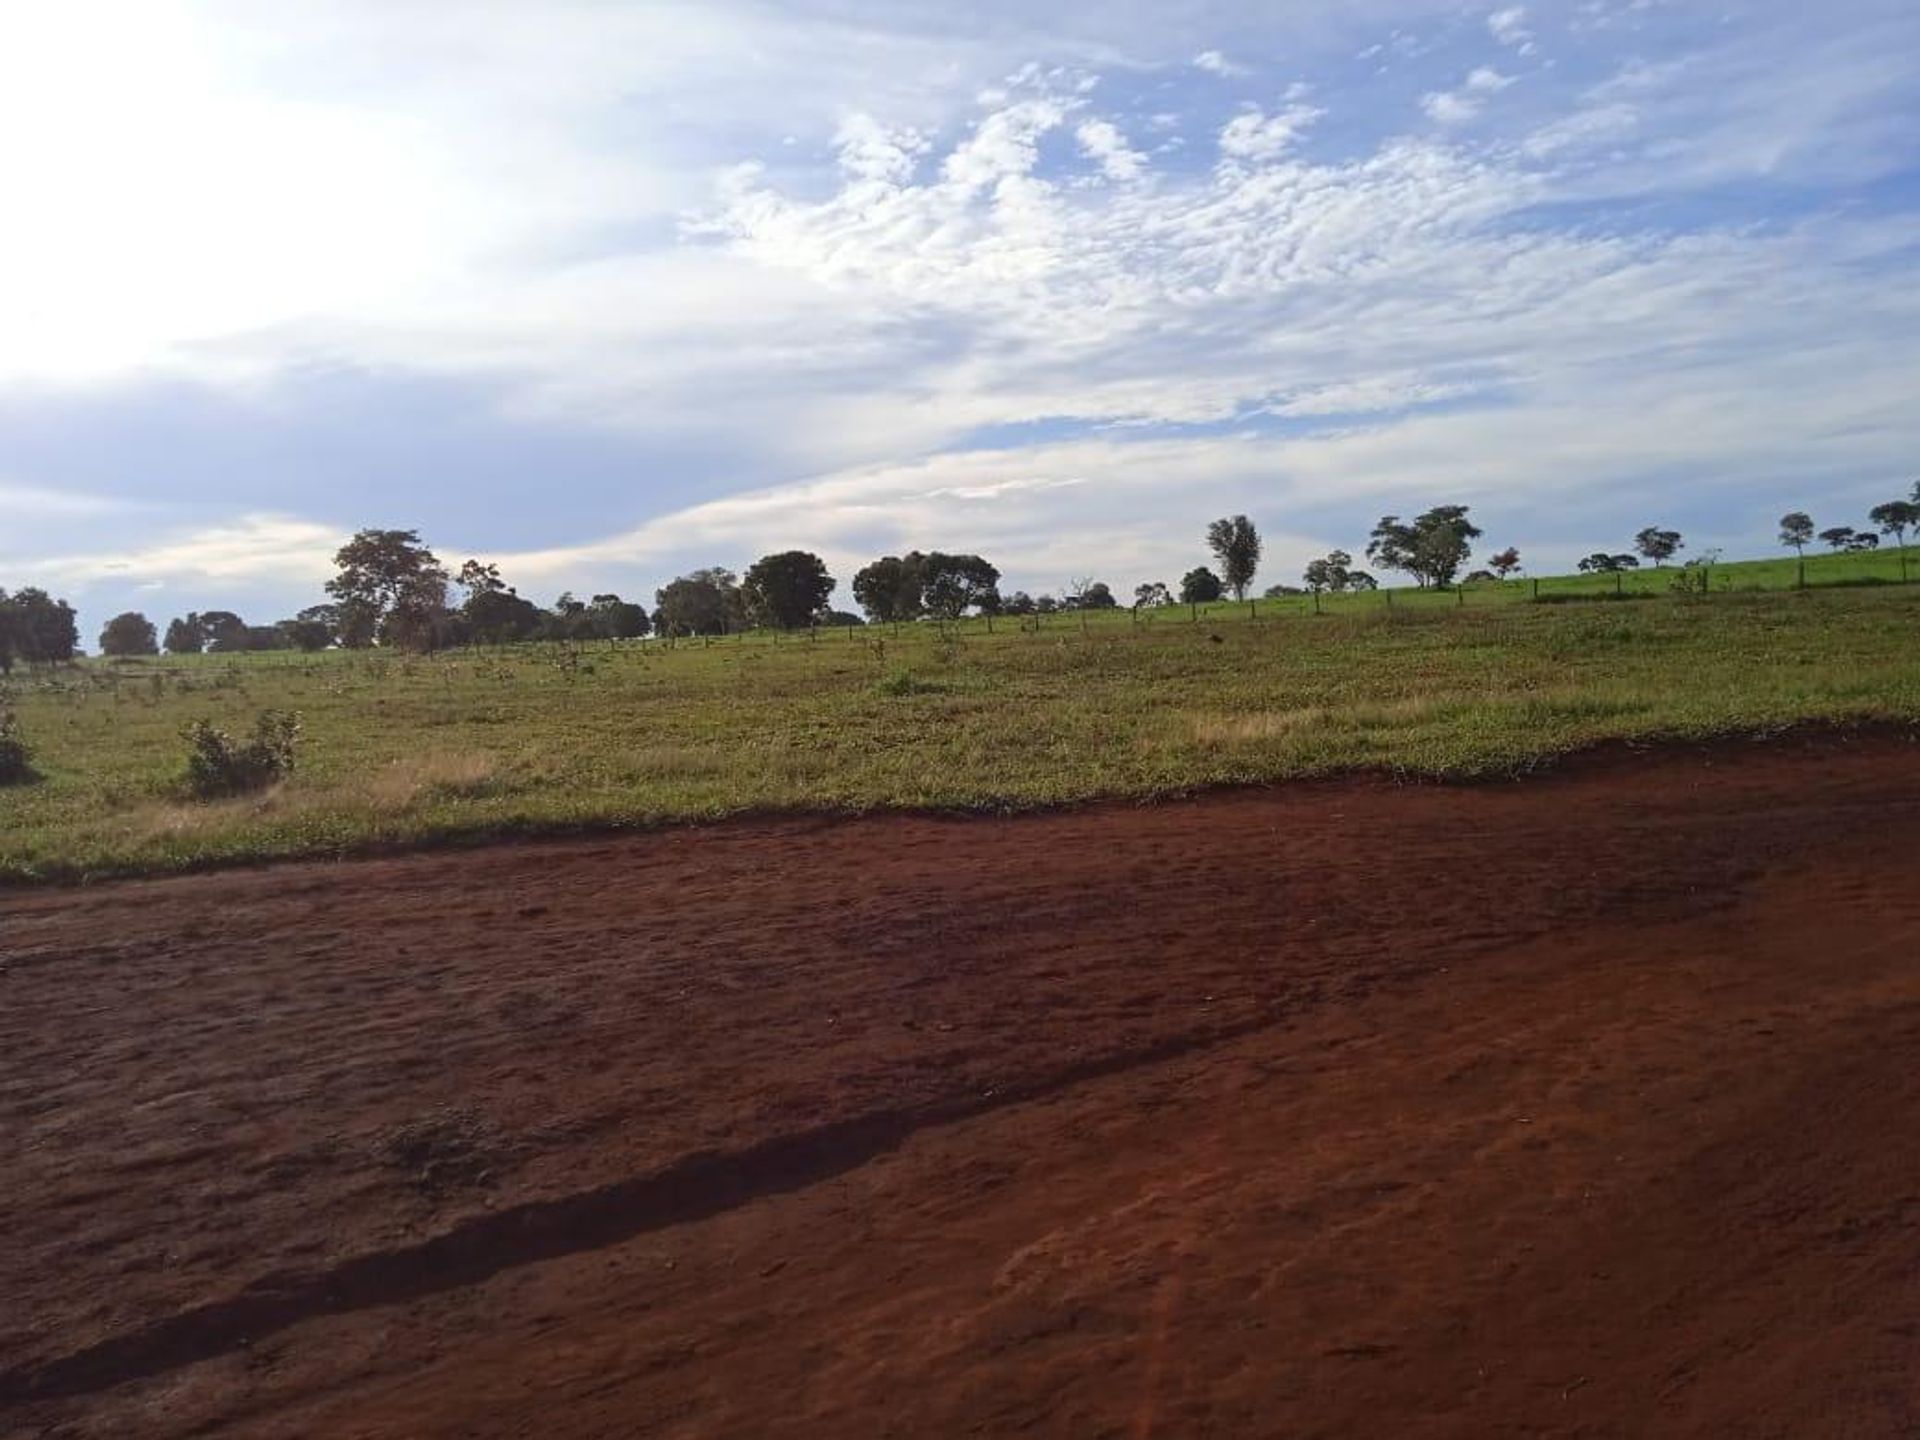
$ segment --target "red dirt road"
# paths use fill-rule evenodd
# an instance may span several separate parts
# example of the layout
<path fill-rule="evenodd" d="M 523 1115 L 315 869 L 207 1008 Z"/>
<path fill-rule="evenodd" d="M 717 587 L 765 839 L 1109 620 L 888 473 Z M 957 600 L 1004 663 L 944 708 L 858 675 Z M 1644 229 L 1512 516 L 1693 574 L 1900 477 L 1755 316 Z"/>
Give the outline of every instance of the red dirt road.
<path fill-rule="evenodd" d="M 1920 746 L 1884 736 L 1595 760 L 1523 785 L 1463 789 L 1332 783 L 1006 820 L 795 820 L 0 897 L 0 1435 L 501 1436 L 1917 1436 L 1920 1424 Z"/>

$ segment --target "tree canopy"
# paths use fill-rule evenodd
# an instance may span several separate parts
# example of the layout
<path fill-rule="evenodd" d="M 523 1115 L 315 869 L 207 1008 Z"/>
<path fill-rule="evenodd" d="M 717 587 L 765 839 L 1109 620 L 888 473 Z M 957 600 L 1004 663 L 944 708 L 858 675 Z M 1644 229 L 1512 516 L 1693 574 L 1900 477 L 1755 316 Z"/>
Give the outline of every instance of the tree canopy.
<path fill-rule="evenodd" d="M 1445 505 L 1434 507 L 1407 524 L 1394 515 L 1383 516 L 1373 530 L 1366 552 L 1369 558 L 1385 567 L 1411 574 L 1422 588 L 1449 586 L 1471 553 L 1471 541 L 1480 537 L 1483 532 L 1468 519 L 1469 506 Z"/>
<path fill-rule="evenodd" d="M 1225 586 L 1233 591 L 1236 599 L 1244 599 L 1257 571 L 1262 552 L 1262 544 L 1256 528 L 1246 515 L 1237 515 L 1214 520 L 1207 529 L 1207 542 L 1219 566 L 1218 573 Z"/>
<path fill-rule="evenodd" d="M 10 670 L 16 658 L 34 664 L 63 663 L 72 660 L 79 650 L 79 633 L 75 609 L 64 600 L 56 600 L 40 587 L 22 587 L 9 598 L 0 590 L 0 670 Z"/>
<path fill-rule="evenodd" d="M 377 641 L 407 648 L 429 648 L 435 641 L 435 624 L 445 612 L 449 575 L 437 558 L 413 530 L 362 529 L 335 554 L 337 573 L 324 587 L 340 606 L 340 642 L 350 648 L 363 648 Z"/>
<path fill-rule="evenodd" d="M 1190 604 L 1212 603 L 1221 599 L 1224 593 L 1224 587 L 1219 576 L 1207 567 L 1197 567 L 1182 577 L 1179 595 L 1181 603 Z"/>
<path fill-rule="evenodd" d="M 686 636 L 724 634 L 745 628 L 745 613 L 738 582 L 733 572 L 720 567 L 709 567 L 678 578 L 657 591 L 654 621 L 658 633 L 669 636 Z"/>
<path fill-rule="evenodd" d="M 808 625 L 825 608 L 836 583 L 818 554 L 796 550 L 766 555 L 748 569 L 740 588 L 749 618 L 757 623 L 783 629 L 794 629 Z"/>
<path fill-rule="evenodd" d="M 1814 520 L 1805 512 L 1789 512 L 1779 521 L 1779 541 L 1784 547 L 1793 548 L 1798 552 L 1804 553 L 1805 546 L 1811 543 L 1815 537 Z"/>
<path fill-rule="evenodd" d="M 1652 561 L 1656 567 L 1661 566 L 1679 550 L 1685 548 L 1683 539 L 1679 531 L 1650 526 L 1639 531 L 1635 537 L 1635 547 L 1639 555 Z"/>
<path fill-rule="evenodd" d="M 156 628 L 144 614 L 128 611 L 113 617 L 102 630 L 99 642 L 101 654 L 114 657 L 150 656 L 158 654 L 159 646 Z"/>

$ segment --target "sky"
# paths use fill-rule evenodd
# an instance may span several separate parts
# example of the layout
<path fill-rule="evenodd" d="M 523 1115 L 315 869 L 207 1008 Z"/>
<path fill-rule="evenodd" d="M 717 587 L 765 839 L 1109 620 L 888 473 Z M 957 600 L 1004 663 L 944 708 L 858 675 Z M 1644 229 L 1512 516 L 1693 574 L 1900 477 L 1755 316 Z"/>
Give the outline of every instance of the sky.
<path fill-rule="evenodd" d="M 534 600 L 611 590 L 642 600 L 677 573 L 801 547 L 826 557 L 844 607 L 859 564 L 911 548 L 980 552 L 1034 594 L 1097 577 L 1124 594 L 1206 562 L 1205 523 L 1247 512 L 1268 541 L 1259 583 L 1296 582 L 1304 562 L 1336 545 L 1358 553 L 1377 518 L 1455 502 L 1543 574 L 1658 523 L 1730 556 L 1769 553 L 1784 510 L 1849 525 L 1920 478 L 1920 9 L 1907 0 L 1613 0 L 1481 5 L 1414 0 L 786 0 L 66 0 L 0 9 L 0 586 L 40 584 L 75 601 L 88 639 L 113 612 L 229 609 L 265 623 L 319 600 L 333 550 L 357 527 L 416 528 L 449 564 L 480 556 Z"/>

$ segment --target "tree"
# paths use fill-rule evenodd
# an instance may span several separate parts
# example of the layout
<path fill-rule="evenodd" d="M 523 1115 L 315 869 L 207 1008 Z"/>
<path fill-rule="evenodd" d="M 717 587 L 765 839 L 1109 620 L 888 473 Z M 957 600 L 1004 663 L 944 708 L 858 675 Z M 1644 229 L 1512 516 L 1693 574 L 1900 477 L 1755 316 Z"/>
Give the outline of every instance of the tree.
<path fill-rule="evenodd" d="M 1256 572 L 1262 553 L 1262 543 L 1255 527 L 1245 514 L 1215 520 L 1208 526 L 1207 542 L 1219 565 L 1219 574 L 1225 586 L 1233 591 L 1236 599 L 1243 600 Z"/>
<path fill-rule="evenodd" d="M 1654 527 L 1647 527 L 1638 532 L 1635 538 L 1635 547 L 1640 555 L 1652 561 L 1658 569 L 1679 550 L 1684 548 L 1684 542 L 1679 531 Z"/>
<path fill-rule="evenodd" d="M 1879 548 L 1879 536 L 1871 532 L 1862 531 L 1857 532 L 1847 548 L 1851 551 L 1859 552 L 1866 551 L 1873 551 Z"/>
<path fill-rule="evenodd" d="M 209 650 L 214 653 L 238 653 L 245 650 L 247 625 L 241 617 L 233 612 L 217 610 L 200 613 L 199 620 Z"/>
<path fill-rule="evenodd" d="M 874 622 L 891 623 L 916 619 L 921 615 L 925 585 L 924 562 L 926 558 L 916 551 L 906 556 L 887 556 L 870 563 L 855 574 L 852 583 L 852 595 Z"/>
<path fill-rule="evenodd" d="M 1493 573 L 1502 581 L 1506 580 L 1515 572 L 1521 568 L 1521 556 L 1516 547 L 1510 547 L 1490 557 L 1488 564 Z"/>
<path fill-rule="evenodd" d="M 1578 568 L 1582 573 L 1615 573 L 1639 568 L 1639 560 L 1631 554 L 1609 554 L 1605 552 L 1596 552 L 1579 561 Z"/>
<path fill-rule="evenodd" d="M 763 556 L 747 571 L 740 588 L 749 616 L 757 622 L 786 630 L 808 625 L 825 605 L 836 584 L 819 555 L 796 550 Z"/>
<path fill-rule="evenodd" d="M 1804 548 L 1814 540 L 1814 522 L 1806 512 L 1790 512 L 1782 517 L 1779 523 L 1779 541 L 1783 547 L 1793 548 L 1804 557 Z"/>
<path fill-rule="evenodd" d="M 279 634 L 281 647 L 296 649 L 309 654 L 325 650 L 333 644 L 333 629 L 323 620 L 298 617 L 280 621 L 275 628 Z"/>
<path fill-rule="evenodd" d="M 1036 602 L 1026 591 L 1016 591 L 1002 602 L 1004 613 L 1017 617 L 1030 615 L 1036 612 Z"/>
<path fill-rule="evenodd" d="M 1366 552 L 1369 558 L 1384 566 L 1413 575 L 1421 588 L 1448 586 L 1471 554 L 1471 542 L 1483 533 L 1467 519 L 1469 507 L 1457 505 L 1433 507 L 1410 523 L 1404 523 L 1395 515 L 1384 516 L 1373 530 Z"/>
<path fill-rule="evenodd" d="M 1172 604 L 1172 598 L 1168 586 L 1162 582 L 1150 582 L 1136 586 L 1134 594 L 1134 608 L 1157 608 Z"/>
<path fill-rule="evenodd" d="M 1352 556 L 1343 550 L 1334 550 L 1326 557 L 1312 561 L 1304 568 L 1303 577 L 1307 590 L 1312 593 L 1343 592 L 1348 589 L 1352 574 Z"/>
<path fill-rule="evenodd" d="M 66 601 L 53 599 L 45 590 L 31 586 L 20 589 L 8 601 L 0 591 L 0 631 L 4 631 L 4 639 L 0 639 L 0 653 L 5 655 L 5 668 L 10 670 L 14 656 L 34 664 L 64 663 L 72 660 L 79 650 L 79 633 L 75 611 Z"/>
<path fill-rule="evenodd" d="M 99 641 L 101 654 L 111 657 L 155 656 L 159 650 L 156 627 L 140 612 L 123 612 L 110 620 L 103 629 Z"/>
<path fill-rule="evenodd" d="M 1910 529 L 1920 528 L 1920 501 L 1894 500 L 1875 507 L 1869 513 L 1869 518 L 1879 529 L 1881 533 L 1893 535 L 1900 548 L 1901 575 L 1903 582 L 1907 577 L 1906 535 Z"/>
<path fill-rule="evenodd" d="M 466 591 L 469 599 L 480 594 L 511 593 L 501 577 L 497 564 L 484 564 L 478 560 L 470 558 L 463 563 L 455 582 Z"/>
<path fill-rule="evenodd" d="M 1101 610 L 1117 608 L 1118 603 L 1108 584 L 1087 577 L 1083 577 L 1070 582 L 1060 608 L 1072 610 Z"/>
<path fill-rule="evenodd" d="M 341 606 L 340 640 L 350 648 L 361 648 L 379 641 L 407 648 L 430 648 L 436 639 L 435 624 L 446 611 L 447 571 L 414 530 L 363 529 L 335 554 L 338 573 L 324 587 Z"/>
<path fill-rule="evenodd" d="M 201 654 L 206 646 L 206 634 L 199 615 L 191 612 L 184 617 L 175 618 L 170 623 L 165 634 L 164 647 L 167 653 L 174 655 Z"/>
<path fill-rule="evenodd" d="M 744 627 L 744 608 L 738 584 L 732 572 L 720 567 L 709 567 L 678 578 L 656 592 L 654 622 L 659 633 L 668 636 L 724 634 Z"/>
<path fill-rule="evenodd" d="M 923 612 L 942 619 L 956 619 L 972 607 L 985 613 L 998 610 L 1001 604 L 998 590 L 999 570 L 978 555 L 934 552 L 919 558 L 922 586 L 920 604 Z"/>
<path fill-rule="evenodd" d="M 1852 547 L 1857 533 L 1851 526 L 1836 526 L 1821 531 L 1818 538 L 1835 552 Z"/>
<path fill-rule="evenodd" d="M 588 608 L 596 633 L 605 638 L 612 640 L 642 638 L 651 631 L 651 619 L 644 607 L 636 603 L 625 601 L 616 594 L 600 594 L 593 597 Z"/>
<path fill-rule="evenodd" d="M 1210 568 L 1198 567 L 1183 576 L 1180 591 L 1180 602 L 1187 604 L 1200 604 L 1216 602 L 1223 597 L 1224 589 L 1221 580 Z"/>

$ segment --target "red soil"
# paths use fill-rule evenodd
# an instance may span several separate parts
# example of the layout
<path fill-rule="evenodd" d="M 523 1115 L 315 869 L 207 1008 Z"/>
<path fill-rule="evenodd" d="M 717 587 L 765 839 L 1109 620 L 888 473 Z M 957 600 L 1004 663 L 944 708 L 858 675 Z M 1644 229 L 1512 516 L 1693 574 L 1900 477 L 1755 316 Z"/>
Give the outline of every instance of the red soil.
<path fill-rule="evenodd" d="M 1006 820 L 782 821 L 0 897 L 0 1433 L 77 1435 L 1484 1436 L 1916 1436 L 1920 1426 L 1920 747 L 1882 736 L 1614 758 L 1520 785 L 1468 789 L 1332 783 Z"/>

